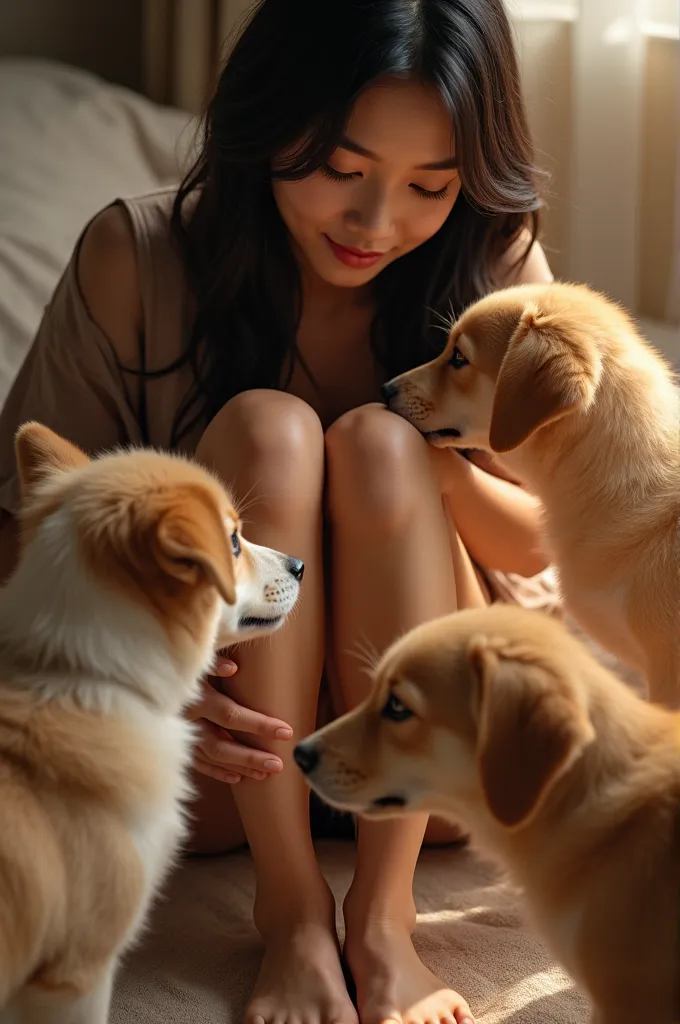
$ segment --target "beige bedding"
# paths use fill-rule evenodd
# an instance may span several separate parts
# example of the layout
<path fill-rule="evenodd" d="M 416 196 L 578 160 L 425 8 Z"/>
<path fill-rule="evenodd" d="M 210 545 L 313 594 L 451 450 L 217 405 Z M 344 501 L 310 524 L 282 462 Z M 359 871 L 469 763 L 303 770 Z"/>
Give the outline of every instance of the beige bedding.
<path fill-rule="evenodd" d="M 56 63 L 16 58 L 0 58 L 0 403 L 3 399 L 26 353 L 41 316 L 84 224 L 102 207 L 118 196 L 139 194 L 175 180 L 194 136 L 186 114 L 156 105 L 126 89 L 112 86 L 85 72 Z"/>
<path fill-rule="evenodd" d="M 24 357 L 42 313 L 82 226 L 99 208 L 117 196 L 140 193 L 175 179 L 191 140 L 186 114 L 158 107 L 137 96 L 72 68 L 36 61 L 0 60 L 0 402 Z M 416 941 L 428 966 L 466 995 L 482 1024 L 575 1024 L 585 1018 L 585 1004 L 522 921 L 519 894 L 466 850 L 424 853 L 415 883 L 420 919 Z M 238 1021 L 257 969 L 260 948 L 250 918 L 254 879 L 247 854 L 189 863 L 175 874 L 145 942 L 126 964 L 117 987 L 113 1020 L 118 1024 L 222 1024 Z M 349 883 L 353 853 L 351 845 L 323 845 L 320 858 L 339 898 Z"/>

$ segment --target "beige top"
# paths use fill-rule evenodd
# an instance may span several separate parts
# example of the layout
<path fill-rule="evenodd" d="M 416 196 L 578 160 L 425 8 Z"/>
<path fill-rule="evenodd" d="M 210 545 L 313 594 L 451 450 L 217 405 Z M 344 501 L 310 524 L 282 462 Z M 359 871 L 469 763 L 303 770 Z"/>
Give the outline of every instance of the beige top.
<path fill-rule="evenodd" d="M 18 498 L 13 441 L 15 430 L 25 421 L 35 419 L 47 425 L 91 454 L 123 444 L 147 444 L 166 449 L 170 447 L 171 429 L 176 410 L 192 383 L 189 366 L 155 380 L 146 380 L 140 389 L 139 379 L 120 370 L 112 344 L 88 314 L 77 280 L 77 258 L 85 228 L 45 312 L 35 339 L 0 414 L 0 508 L 15 512 Z M 170 233 L 170 217 L 176 189 L 167 188 L 132 199 L 120 200 L 130 216 L 136 245 L 143 312 L 144 363 L 147 370 L 159 369 L 179 357 L 188 342 L 192 319 L 191 299 L 184 271 Z M 181 449 L 192 454 L 202 432 L 198 425 L 194 433 L 182 439 Z M 139 394 L 145 394 L 146 418 L 140 408 Z"/>
<path fill-rule="evenodd" d="M 31 419 L 40 421 L 91 454 L 122 445 L 145 444 L 169 450 L 174 416 L 193 382 L 189 365 L 156 379 L 141 381 L 120 368 L 113 346 L 88 313 L 77 279 L 77 258 L 85 227 L 42 319 L 38 333 L 0 414 L 0 509 L 15 513 L 19 499 L 13 441 L 18 426 Z M 120 201 L 129 214 L 136 246 L 143 315 L 143 366 L 149 372 L 174 362 L 186 349 L 193 320 L 193 305 L 184 268 L 171 234 L 170 221 L 176 189 L 172 187 Z M 482 570 L 493 598 L 516 601 L 528 606 L 553 609 L 556 605 L 556 590 L 549 570 L 530 580 L 515 575 Z M 193 454 L 203 429 L 199 423 L 181 440 L 180 450 Z"/>

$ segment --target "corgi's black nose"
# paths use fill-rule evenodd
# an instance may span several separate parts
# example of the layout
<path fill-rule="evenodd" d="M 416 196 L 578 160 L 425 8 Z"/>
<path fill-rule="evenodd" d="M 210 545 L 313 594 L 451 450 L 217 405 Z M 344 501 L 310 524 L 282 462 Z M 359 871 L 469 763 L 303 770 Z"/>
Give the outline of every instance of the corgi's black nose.
<path fill-rule="evenodd" d="M 319 760 L 319 753 L 316 747 L 312 743 L 302 742 L 295 747 L 293 754 L 295 762 L 305 775 L 309 775 L 317 765 Z"/>
<path fill-rule="evenodd" d="M 381 393 L 384 404 L 389 406 L 391 400 L 397 396 L 399 392 L 398 386 L 392 382 L 388 382 L 381 385 Z"/>
<path fill-rule="evenodd" d="M 302 580 L 304 573 L 304 562 L 296 558 L 289 557 L 287 561 L 287 568 L 290 574 L 299 582 Z"/>

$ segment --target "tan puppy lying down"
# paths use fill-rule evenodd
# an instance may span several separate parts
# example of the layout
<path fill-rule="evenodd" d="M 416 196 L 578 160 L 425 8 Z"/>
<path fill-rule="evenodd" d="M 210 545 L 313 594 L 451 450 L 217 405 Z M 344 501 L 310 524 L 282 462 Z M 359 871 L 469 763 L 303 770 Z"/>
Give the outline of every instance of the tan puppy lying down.
<path fill-rule="evenodd" d="M 376 670 L 372 694 L 360 707 L 309 737 L 296 748 L 296 759 L 316 792 L 333 806 L 372 818 L 422 811 L 466 821 L 481 849 L 501 861 L 524 888 L 533 920 L 559 960 L 593 1000 L 596 1024 L 677 1024 L 680 1019 L 680 715 L 643 701 L 597 662 L 558 620 L 512 606 L 495 605 L 489 608 L 463 611 L 421 626 L 402 638 L 384 655 Z"/>
<path fill-rule="evenodd" d="M 584 286 L 556 284 L 519 286 L 494 293 L 468 308 L 453 326 L 444 352 L 435 360 L 389 382 L 383 389 L 390 408 L 409 420 L 436 445 L 492 450 L 540 498 L 545 510 L 546 549 L 557 566 L 564 599 L 581 625 L 606 647 L 647 675 L 651 699 L 669 706 L 680 706 L 680 392 L 665 361 L 640 335 L 621 309 Z"/>
<path fill-rule="evenodd" d="M 190 795 L 186 776 L 193 730 L 180 711 L 197 693 L 197 681 L 210 667 L 216 647 L 278 628 L 295 603 L 304 566 L 299 561 L 245 542 L 229 495 L 208 472 L 187 461 L 147 451 L 115 454 L 92 460 L 47 429 L 34 424 L 23 427 L 17 437 L 17 458 L 23 493 L 22 550 L 18 566 L 0 598 L 0 1024 L 106 1024 L 112 983 L 118 957 L 140 931 L 150 902 L 172 862 L 185 829 L 182 802 Z"/>

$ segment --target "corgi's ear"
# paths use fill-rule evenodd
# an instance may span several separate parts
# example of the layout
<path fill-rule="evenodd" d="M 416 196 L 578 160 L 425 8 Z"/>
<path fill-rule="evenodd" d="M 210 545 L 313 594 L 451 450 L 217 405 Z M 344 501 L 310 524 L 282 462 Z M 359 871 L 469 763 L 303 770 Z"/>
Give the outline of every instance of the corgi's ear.
<path fill-rule="evenodd" d="M 156 523 L 153 544 L 153 555 L 160 569 L 167 575 L 184 583 L 195 586 L 203 580 L 214 586 L 227 604 L 236 604 L 236 587 L 233 551 L 223 518 L 216 504 L 209 497 L 193 493 L 178 495 L 177 500 L 165 510 Z"/>
<path fill-rule="evenodd" d="M 542 427 L 580 409 L 585 409 L 593 400 L 601 369 L 600 356 L 585 327 L 556 314 L 544 314 L 535 304 L 529 304 L 525 309 L 508 347 L 497 378 L 489 436 L 490 445 L 493 451 L 501 453 L 517 448 Z"/>
<path fill-rule="evenodd" d="M 538 811 L 555 784 L 594 738 L 594 730 L 568 679 L 557 676 L 539 664 L 514 658 L 511 651 L 504 652 L 503 643 L 484 636 L 472 637 L 468 647 L 468 656 L 474 679 L 472 712 L 477 724 L 477 752 L 479 776 L 487 805 L 495 818 L 507 828 L 517 828 L 529 822 Z"/>
<path fill-rule="evenodd" d="M 28 494 L 34 486 L 51 474 L 81 467 L 89 462 L 88 456 L 77 447 L 44 425 L 34 422 L 28 422 L 21 426 L 15 435 L 15 451 L 22 495 Z"/>

